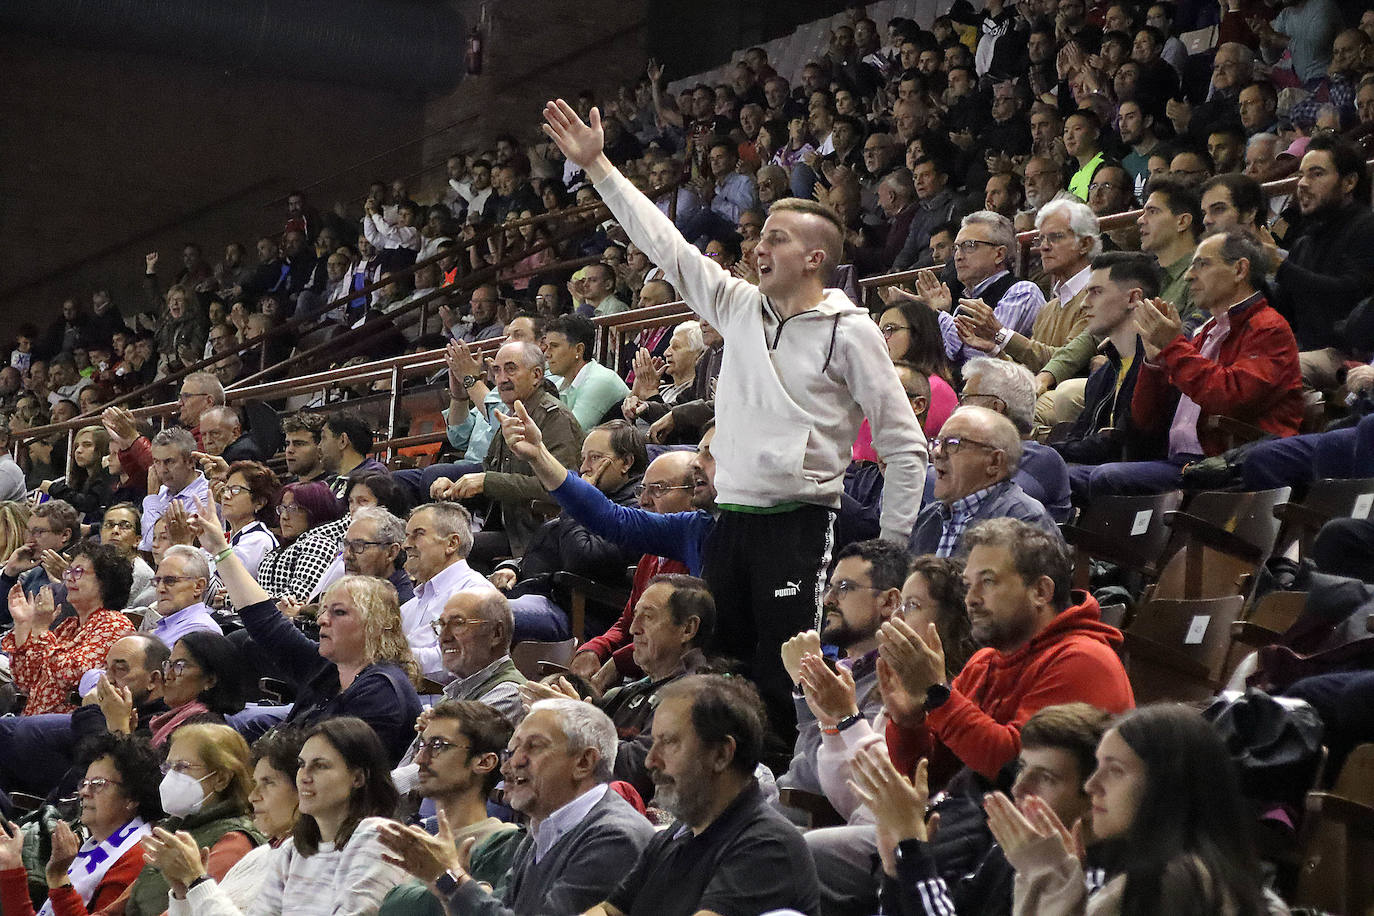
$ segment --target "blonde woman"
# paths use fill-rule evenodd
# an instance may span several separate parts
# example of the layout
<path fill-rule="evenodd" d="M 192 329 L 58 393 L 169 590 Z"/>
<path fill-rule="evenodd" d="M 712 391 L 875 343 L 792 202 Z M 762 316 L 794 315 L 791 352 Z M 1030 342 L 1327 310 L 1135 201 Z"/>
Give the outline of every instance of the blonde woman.
<path fill-rule="evenodd" d="M 297 697 L 287 721 L 305 727 L 331 716 L 357 716 L 375 729 L 395 767 L 408 749 L 421 708 L 416 689 L 421 676 L 403 631 L 396 592 L 389 582 L 363 576 L 346 576 L 328 588 L 321 598 L 318 619 L 320 638 L 318 644 L 293 626 L 228 545 L 213 504 L 199 504 L 192 520 L 202 547 L 216 559 L 218 575 L 250 636 L 275 669 L 296 683 Z"/>
<path fill-rule="evenodd" d="M 25 542 L 27 526 L 30 514 L 30 507 L 27 501 L 7 500 L 0 503 L 0 550 L 7 557 L 13 554 L 15 550 Z"/>

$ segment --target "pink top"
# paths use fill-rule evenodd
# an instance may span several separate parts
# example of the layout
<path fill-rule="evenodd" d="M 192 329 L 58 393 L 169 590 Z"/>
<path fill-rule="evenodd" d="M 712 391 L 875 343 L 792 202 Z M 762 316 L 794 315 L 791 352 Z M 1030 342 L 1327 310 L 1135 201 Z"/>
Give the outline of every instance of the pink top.
<path fill-rule="evenodd" d="M 951 386 L 940 377 L 932 375 L 929 379 L 931 390 L 931 396 L 926 419 L 923 428 L 927 437 L 935 436 L 958 404 L 958 398 Z M 853 461 L 878 461 L 878 456 L 872 444 L 872 435 L 869 423 L 866 418 L 862 424 L 852 448 L 851 456 Z"/>

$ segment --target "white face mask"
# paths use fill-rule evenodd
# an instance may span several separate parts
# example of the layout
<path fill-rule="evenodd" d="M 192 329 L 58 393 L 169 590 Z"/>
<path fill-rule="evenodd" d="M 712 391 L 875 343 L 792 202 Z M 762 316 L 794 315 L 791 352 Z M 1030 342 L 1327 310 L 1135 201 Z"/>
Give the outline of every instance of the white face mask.
<path fill-rule="evenodd" d="M 200 810 L 204 802 L 205 797 L 201 782 L 211 774 L 198 780 L 183 772 L 169 770 L 160 783 L 159 793 L 163 809 L 169 816 L 184 817 Z"/>

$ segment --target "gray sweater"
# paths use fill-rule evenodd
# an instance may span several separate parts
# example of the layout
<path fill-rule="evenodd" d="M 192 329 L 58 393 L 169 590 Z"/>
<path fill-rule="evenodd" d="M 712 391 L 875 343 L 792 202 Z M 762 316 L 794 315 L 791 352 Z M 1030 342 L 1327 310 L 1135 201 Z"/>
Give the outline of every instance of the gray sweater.
<path fill-rule="evenodd" d="M 535 841 L 528 833 L 515 852 L 505 893 L 500 900 L 487 893 L 474 881 L 466 881 L 448 897 L 448 911 L 466 916 L 564 916 L 571 913 L 581 913 L 606 900 L 637 861 L 655 831 L 650 822 L 613 790 L 608 790 L 585 818 L 556 842 L 538 863 L 534 861 Z"/>

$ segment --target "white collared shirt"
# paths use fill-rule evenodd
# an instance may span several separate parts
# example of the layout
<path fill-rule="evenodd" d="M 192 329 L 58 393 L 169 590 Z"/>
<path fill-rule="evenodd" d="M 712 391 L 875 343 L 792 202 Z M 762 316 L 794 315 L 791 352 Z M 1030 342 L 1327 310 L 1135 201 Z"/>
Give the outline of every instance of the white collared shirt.
<path fill-rule="evenodd" d="M 537 864 L 560 838 L 581 822 L 602 799 L 609 789 L 609 785 L 602 783 L 594 787 L 553 812 L 530 829 L 535 842 L 534 860 Z"/>
<path fill-rule="evenodd" d="M 493 588 L 489 581 L 473 570 L 462 558 L 443 569 L 431 579 L 416 588 L 414 597 L 401 607 L 403 630 L 422 673 L 426 677 L 442 682 L 452 680 L 442 665 L 442 652 L 430 624 L 440 616 L 449 597 L 458 592 L 481 588 Z"/>
<path fill-rule="evenodd" d="M 1086 286 L 1092 270 L 1091 263 L 1076 274 L 1061 283 L 1054 285 L 1052 289 L 1052 295 L 1058 299 L 1060 306 L 1064 306 Z"/>

